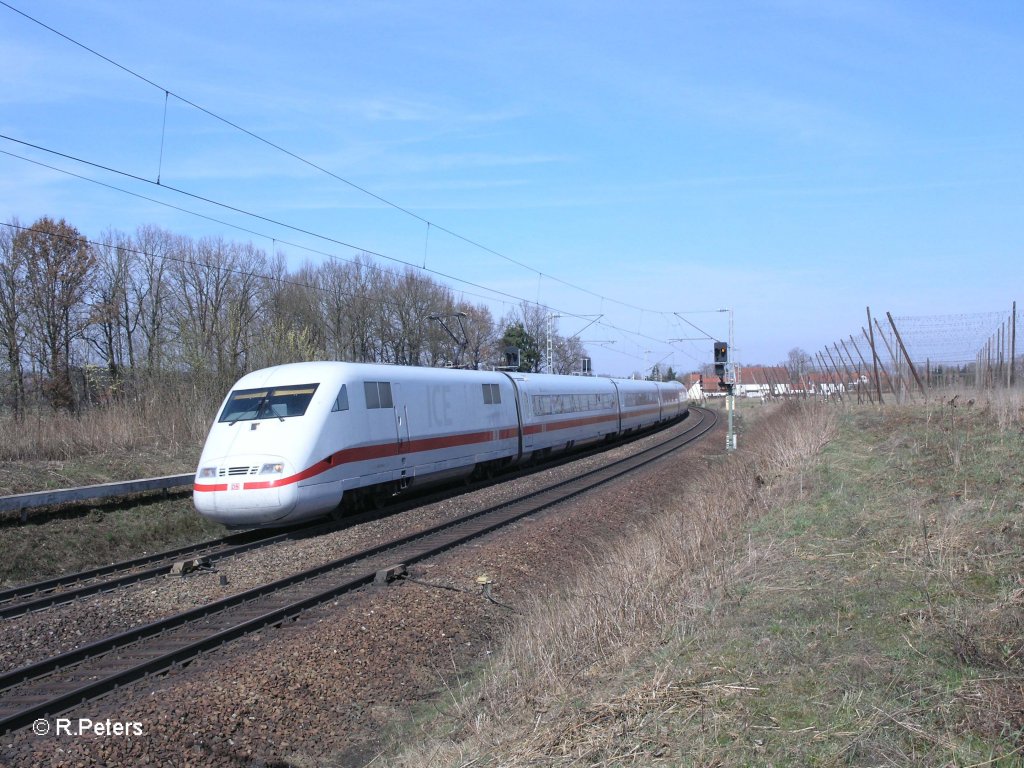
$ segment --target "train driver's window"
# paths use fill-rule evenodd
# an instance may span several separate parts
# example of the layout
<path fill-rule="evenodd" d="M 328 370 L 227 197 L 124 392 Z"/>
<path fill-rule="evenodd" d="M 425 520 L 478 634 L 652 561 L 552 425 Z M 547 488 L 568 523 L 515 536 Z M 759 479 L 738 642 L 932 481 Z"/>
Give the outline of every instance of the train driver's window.
<path fill-rule="evenodd" d="M 349 409 L 347 385 L 343 384 L 335 400 L 332 408 L 332 412 L 344 411 Z"/>

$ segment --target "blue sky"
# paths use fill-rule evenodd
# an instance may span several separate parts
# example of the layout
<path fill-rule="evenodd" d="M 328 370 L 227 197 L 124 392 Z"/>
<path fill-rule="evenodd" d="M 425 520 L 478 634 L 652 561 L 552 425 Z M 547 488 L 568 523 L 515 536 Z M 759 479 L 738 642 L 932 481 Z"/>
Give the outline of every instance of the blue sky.
<path fill-rule="evenodd" d="M 0 134 L 168 185 L 463 280 L 451 288 L 501 316 L 516 296 L 557 309 L 561 333 L 574 334 L 599 312 L 603 320 L 583 333 L 598 371 L 625 375 L 662 359 L 683 371 L 711 359 L 711 342 L 668 342 L 696 335 L 676 312 L 712 335 L 726 337 L 726 315 L 698 311 L 732 307 L 739 360 L 776 363 L 795 345 L 813 352 L 864 325 L 864 310 L 916 315 L 1002 310 L 1024 297 L 1024 4 L 1017 2 L 586 2 L 149 2 L 4 0 L 153 82 L 150 86 L 0 5 Z M 0 154 L 0 218 L 64 217 L 89 236 L 151 223 L 185 234 L 250 240 L 269 251 L 277 238 L 350 259 L 354 251 L 0 138 L 0 149 L 171 203 L 259 233 L 245 233 Z M 210 118 L 174 97 L 166 101 L 164 88 L 415 214 L 410 216 Z M 294 265 L 324 257 L 283 246 Z"/>

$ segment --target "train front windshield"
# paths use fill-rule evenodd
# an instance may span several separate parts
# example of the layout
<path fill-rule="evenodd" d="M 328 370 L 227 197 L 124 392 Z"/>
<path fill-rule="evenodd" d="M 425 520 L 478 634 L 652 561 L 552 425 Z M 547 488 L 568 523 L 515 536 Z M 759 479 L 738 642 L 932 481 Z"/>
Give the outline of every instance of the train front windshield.
<path fill-rule="evenodd" d="M 303 416 L 319 384 L 304 385 L 237 390 L 232 392 L 219 418 L 219 422 L 234 423 L 238 421 L 245 421 Z"/>

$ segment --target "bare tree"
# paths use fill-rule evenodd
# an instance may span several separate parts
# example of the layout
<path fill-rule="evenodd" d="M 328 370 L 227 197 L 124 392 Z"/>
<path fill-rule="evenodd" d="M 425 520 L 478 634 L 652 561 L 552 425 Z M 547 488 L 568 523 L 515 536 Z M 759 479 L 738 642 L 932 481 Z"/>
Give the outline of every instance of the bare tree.
<path fill-rule="evenodd" d="M 223 353 L 219 358 L 218 371 L 235 380 L 250 368 L 248 357 L 255 346 L 261 343 L 265 300 L 268 284 L 265 253 L 250 243 L 228 246 L 228 257 L 234 278 L 229 283 L 226 310 L 226 314 L 221 320 L 225 332 L 218 350 Z"/>
<path fill-rule="evenodd" d="M 317 276 L 321 302 L 320 311 L 327 333 L 327 355 L 334 359 L 362 362 L 372 362 L 380 360 L 380 339 L 376 332 L 377 323 L 373 309 L 378 303 L 378 290 L 382 287 L 376 277 L 376 270 L 366 257 L 361 256 L 349 264 L 330 262 L 322 266 Z"/>
<path fill-rule="evenodd" d="M 143 226 L 136 231 L 134 246 L 137 252 L 136 267 L 129 274 L 126 288 L 128 304 L 137 310 L 138 329 L 142 338 L 133 337 L 133 347 L 140 346 L 132 358 L 142 361 L 146 371 L 152 374 L 159 373 L 170 356 L 169 348 L 171 333 L 168 326 L 174 307 L 170 266 L 183 252 L 182 239 L 164 230 L 150 226 Z"/>
<path fill-rule="evenodd" d="M 321 303 L 316 284 L 317 271 L 307 263 L 294 275 L 289 274 L 283 258 L 278 256 L 271 261 L 266 287 L 265 316 L 263 321 L 260 342 L 252 345 L 248 359 L 252 369 L 293 362 L 326 359 L 327 327 L 320 313 Z"/>
<path fill-rule="evenodd" d="M 22 362 L 23 348 L 26 332 L 25 322 L 26 310 L 24 303 L 25 264 L 22 253 L 14 247 L 15 233 L 20 226 L 17 219 L 11 219 L 8 226 L 0 228 L 0 335 L 4 348 L 10 391 L 9 400 L 15 416 L 20 417 L 25 405 L 25 388 Z"/>
<path fill-rule="evenodd" d="M 111 230 L 102 236 L 100 245 L 94 248 L 97 260 L 97 267 L 94 282 L 94 298 L 91 309 L 89 330 L 86 334 L 87 340 L 105 363 L 110 390 L 119 391 L 124 368 L 134 368 L 132 336 L 137 326 L 137 309 L 129 304 L 128 283 L 134 256 L 129 240 L 125 235 Z"/>
<path fill-rule="evenodd" d="M 787 353 L 787 361 L 783 364 L 788 373 L 793 389 L 803 389 L 803 384 L 804 378 L 812 366 L 812 360 L 809 354 L 803 348 L 795 347 Z"/>
<path fill-rule="evenodd" d="M 174 329 L 181 351 L 182 362 L 193 372 L 216 373 L 217 340 L 217 320 L 226 302 L 227 284 L 231 274 L 216 254 L 202 251 L 190 241 L 182 244 L 189 250 L 182 249 L 182 258 L 173 264 L 172 271 L 173 290 L 177 299 L 174 316 Z"/>
<path fill-rule="evenodd" d="M 503 341 L 520 348 L 520 370 L 527 371 L 540 372 L 546 363 L 545 355 L 550 311 L 537 304 L 523 301 L 502 319 L 502 325 L 505 329 Z"/>
<path fill-rule="evenodd" d="M 484 305 L 474 305 L 464 302 L 457 306 L 456 311 L 465 313 L 464 325 L 466 336 L 466 347 L 463 361 L 466 366 L 475 369 L 481 369 L 489 363 L 493 364 L 498 360 L 497 345 L 496 325 L 489 309 Z"/>
<path fill-rule="evenodd" d="M 387 290 L 379 297 L 381 317 L 386 319 L 382 334 L 385 339 L 385 361 L 407 365 L 434 364 L 440 356 L 438 328 L 434 327 L 429 319 L 432 314 L 450 314 L 453 302 L 449 289 L 408 268 L 402 275 L 388 273 Z"/>
<path fill-rule="evenodd" d="M 53 408 L 75 409 L 76 404 L 71 377 L 72 346 L 82 335 L 88 324 L 87 298 L 91 283 L 95 258 L 87 243 L 78 230 L 63 220 L 57 221 L 44 217 L 33 224 L 32 228 L 20 231 L 14 238 L 14 248 L 21 251 L 26 265 L 26 298 L 31 331 L 36 343 L 37 359 L 48 378 L 44 389 Z"/>
<path fill-rule="evenodd" d="M 265 273 L 265 255 L 251 244 L 238 245 L 207 238 L 189 246 L 188 255 L 173 264 L 172 279 L 176 296 L 175 321 L 183 362 L 194 372 L 208 372 L 225 381 L 237 379 L 247 368 L 247 356 L 253 342 L 259 335 Z"/>

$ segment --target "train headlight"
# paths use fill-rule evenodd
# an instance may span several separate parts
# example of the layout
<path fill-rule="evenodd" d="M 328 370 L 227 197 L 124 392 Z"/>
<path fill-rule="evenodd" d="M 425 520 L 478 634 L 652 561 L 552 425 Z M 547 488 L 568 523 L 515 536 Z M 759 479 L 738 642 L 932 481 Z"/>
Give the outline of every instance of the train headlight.
<path fill-rule="evenodd" d="M 275 463 L 267 463 L 262 465 L 260 472 L 261 475 L 272 474 L 282 474 L 284 466 L 280 461 Z"/>
<path fill-rule="evenodd" d="M 215 478 L 217 475 L 217 468 L 214 466 L 210 467 L 204 467 L 200 469 L 198 474 L 199 478 Z"/>

